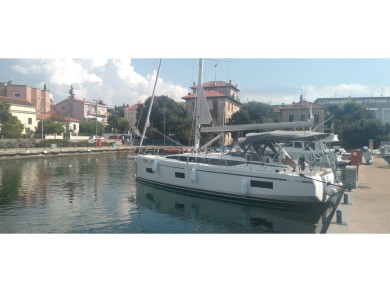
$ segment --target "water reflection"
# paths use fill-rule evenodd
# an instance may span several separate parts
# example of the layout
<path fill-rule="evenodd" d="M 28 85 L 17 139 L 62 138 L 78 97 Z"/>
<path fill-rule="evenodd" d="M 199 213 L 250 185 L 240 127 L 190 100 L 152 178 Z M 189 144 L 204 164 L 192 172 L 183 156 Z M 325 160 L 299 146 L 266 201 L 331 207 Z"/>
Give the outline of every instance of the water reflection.
<path fill-rule="evenodd" d="M 157 214 L 163 214 L 172 219 L 180 220 L 182 224 L 181 228 L 178 223 L 175 232 L 226 233 L 325 233 L 332 217 L 339 198 L 334 197 L 326 206 L 320 208 L 304 207 L 296 207 L 281 205 L 254 206 L 236 202 L 230 202 L 198 197 L 188 193 L 179 193 L 171 189 L 160 188 L 141 182 L 137 182 L 137 195 L 136 199 L 141 210 L 146 210 L 153 211 L 155 217 L 159 218 Z M 149 226 L 144 222 L 145 228 L 144 232 L 150 232 Z M 153 227 L 154 232 L 163 232 L 158 230 Z"/>
<path fill-rule="evenodd" d="M 129 210 L 134 208 L 135 203 L 128 202 L 126 197 L 135 192 L 134 165 L 129 165 L 125 154 L 108 154 L 100 156 L 93 155 L 89 156 L 65 157 L 60 156 L 47 158 L 5 161 L 0 161 L 0 233 L 100 233 L 131 232 Z"/>
<path fill-rule="evenodd" d="M 318 233 L 325 232 L 334 212 L 335 201 L 320 209 L 309 209 L 285 208 L 279 205 L 257 206 L 208 199 L 137 183 L 134 177 L 135 171 L 135 162 L 127 160 L 127 153 L 70 157 L 55 157 L 35 159 L 0 161 L 0 233 Z"/>

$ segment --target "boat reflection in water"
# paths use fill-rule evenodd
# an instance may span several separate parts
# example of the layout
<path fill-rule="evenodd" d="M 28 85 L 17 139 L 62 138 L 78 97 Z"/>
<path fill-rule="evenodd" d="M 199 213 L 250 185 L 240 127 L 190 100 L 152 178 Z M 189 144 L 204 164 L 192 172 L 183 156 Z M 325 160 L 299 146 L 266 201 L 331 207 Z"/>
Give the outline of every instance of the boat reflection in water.
<path fill-rule="evenodd" d="M 200 197 L 194 194 L 177 192 L 176 190 L 161 188 L 138 181 L 136 199 L 140 215 L 143 219 L 144 232 L 177 233 L 325 233 L 330 223 L 342 195 L 332 197 L 325 205 L 319 207 L 305 206 L 295 206 L 278 204 L 258 205 L 252 205 L 242 202 L 234 202 Z M 150 231 L 147 220 L 153 217 L 153 227 L 158 220 L 164 221 L 160 230 Z M 167 226 L 170 221 L 174 226 L 171 231 Z"/>

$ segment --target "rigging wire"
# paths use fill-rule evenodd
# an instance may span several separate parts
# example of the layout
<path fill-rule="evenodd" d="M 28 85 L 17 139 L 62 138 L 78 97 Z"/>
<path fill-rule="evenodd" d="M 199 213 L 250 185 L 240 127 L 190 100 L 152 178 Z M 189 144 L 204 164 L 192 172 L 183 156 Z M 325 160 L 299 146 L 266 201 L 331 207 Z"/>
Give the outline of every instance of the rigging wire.
<path fill-rule="evenodd" d="M 148 96 L 148 94 L 152 80 L 153 74 L 151 74 L 149 80 L 148 86 L 146 92 L 146 96 Z M 137 129 L 139 129 L 139 125 L 142 115 L 144 107 L 144 106 L 141 108 L 141 112 L 137 122 Z M 157 59 L 154 63 L 151 71 L 153 72 L 156 67 L 157 61 Z M 145 101 L 144 104 L 145 106 Z"/>

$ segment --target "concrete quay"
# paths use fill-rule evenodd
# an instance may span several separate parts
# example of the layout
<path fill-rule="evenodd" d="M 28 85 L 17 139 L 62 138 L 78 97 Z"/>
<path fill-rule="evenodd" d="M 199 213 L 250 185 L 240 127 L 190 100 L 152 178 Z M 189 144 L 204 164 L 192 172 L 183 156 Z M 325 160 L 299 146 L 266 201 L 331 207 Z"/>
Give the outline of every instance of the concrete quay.
<path fill-rule="evenodd" d="M 342 197 L 326 233 L 335 234 L 381 234 L 390 233 L 390 168 L 387 162 L 381 157 L 378 156 L 374 158 L 372 165 L 360 164 L 358 170 L 358 178 L 356 188 L 345 192 L 348 197 L 347 203 Z M 341 211 L 341 217 L 337 218 L 337 211 Z"/>

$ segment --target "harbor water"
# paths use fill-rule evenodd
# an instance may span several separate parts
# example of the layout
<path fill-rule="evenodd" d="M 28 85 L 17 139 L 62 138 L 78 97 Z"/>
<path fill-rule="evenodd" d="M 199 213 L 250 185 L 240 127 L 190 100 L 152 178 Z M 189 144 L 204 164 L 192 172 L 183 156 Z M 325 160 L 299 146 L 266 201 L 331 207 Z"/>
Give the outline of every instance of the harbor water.
<path fill-rule="evenodd" d="M 238 202 L 231 202 L 199 197 L 189 193 L 180 193 L 167 189 L 163 189 L 137 182 L 135 178 L 135 161 L 128 159 L 126 151 L 108 154 L 60 157 L 60 155 L 35 159 L 17 159 L 0 161 L 0 233 L 4 234 L 89 233 L 111 234 L 136 233 L 263 233 L 325 233 L 337 206 L 339 198 L 335 196 L 324 208 L 300 208 L 278 205 L 251 205 Z"/>

